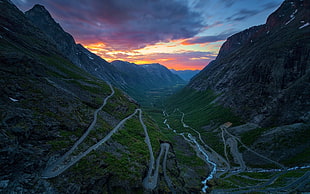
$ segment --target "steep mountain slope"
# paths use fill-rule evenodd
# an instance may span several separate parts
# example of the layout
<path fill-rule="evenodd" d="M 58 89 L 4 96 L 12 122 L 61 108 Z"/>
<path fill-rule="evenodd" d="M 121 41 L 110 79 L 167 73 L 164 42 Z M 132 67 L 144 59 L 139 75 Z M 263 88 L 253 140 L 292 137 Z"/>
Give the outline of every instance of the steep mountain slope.
<path fill-rule="evenodd" d="M 103 80 L 108 81 L 122 89 L 141 103 L 146 97 L 146 92 L 156 88 L 171 87 L 179 83 L 185 83 L 180 78 L 172 74 L 164 67 L 160 65 L 149 65 L 155 67 L 146 69 L 126 62 L 114 62 L 111 64 L 98 56 L 90 52 L 81 45 L 76 43 L 71 35 L 64 31 L 58 23 L 56 23 L 47 10 L 42 5 L 35 5 L 34 7 L 25 13 L 26 17 L 36 26 L 46 33 L 51 40 L 61 52 L 64 56 L 77 66 L 80 67 L 89 73 Z"/>
<path fill-rule="evenodd" d="M 43 6 L 39 5 L 35 5 L 33 8 L 26 12 L 25 11 L 25 16 L 37 27 L 41 29 L 50 39 L 50 41 L 54 43 L 59 51 L 61 51 L 62 55 L 70 60 L 74 64 L 79 67 L 80 67 L 89 73 L 101 79 L 108 81 L 112 83 L 116 82 L 116 79 L 120 76 L 114 67 L 106 61 L 105 60 L 90 52 L 81 45 L 80 44 L 76 44 L 72 36 L 68 33 L 64 31 L 58 23 L 56 23 L 47 10 Z"/>
<path fill-rule="evenodd" d="M 216 60 L 210 63 L 195 79 L 190 82 L 189 87 L 198 90 L 202 91 L 210 89 L 221 95 L 217 100 L 225 106 L 233 109 L 235 113 L 239 115 L 246 120 L 252 122 L 265 126 L 289 124 L 297 122 L 310 122 L 309 104 L 310 88 L 309 82 L 310 76 L 310 37 L 308 36 L 310 29 L 308 25 L 310 21 L 310 5 L 308 1 L 299 1 L 285 1 L 280 8 L 268 17 L 266 24 L 254 27 L 234 35 L 229 38 L 223 45 Z"/>
<path fill-rule="evenodd" d="M 195 128 L 201 134 L 201 138 L 223 156 L 234 167 L 238 166 L 238 171 L 227 176 L 232 176 L 246 170 L 244 164 L 249 168 L 257 167 L 266 168 L 285 168 L 284 166 L 309 166 L 310 157 L 309 153 L 310 147 L 309 137 L 310 121 L 310 17 L 310 6 L 309 1 L 291 0 L 286 0 L 277 10 L 268 17 L 266 24 L 248 29 L 232 36 L 221 47 L 218 57 L 207 66 L 196 76 L 190 82 L 187 87 L 169 98 L 165 107 L 169 114 L 175 114 L 177 109 L 184 113 L 184 122 Z M 225 190 L 230 193 L 233 190 Z"/>
<path fill-rule="evenodd" d="M 167 139 L 159 130 L 152 120 L 139 109 L 138 105 L 116 88 L 91 75 L 62 56 L 62 51 L 41 30 L 37 28 L 8 0 L 1 0 L 0 5 L 0 93 L 0 193 L 103 193 L 107 192 L 122 193 L 127 191 L 140 192 L 146 191 L 142 183 L 150 163 L 150 153 L 147 148 L 145 128 L 147 128 L 149 141 L 152 145 L 152 154 L 156 155 L 160 152 L 162 140 L 167 143 Z M 171 178 L 176 186 L 182 192 L 183 187 L 173 148 L 170 147 L 165 153 L 169 168 L 165 171 Z M 83 153 L 89 152 L 68 169 L 53 178 L 47 177 L 49 167 L 64 156 L 75 145 L 79 146 L 62 162 L 66 164 L 57 167 L 64 167 Z M 165 180 L 160 179 L 155 192 L 166 192 Z M 92 129 L 82 142 L 77 141 L 88 129 Z M 118 129 L 110 139 L 104 139 L 114 128 Z M 103 139 L 107 143 L 99 144 Z M 94 148 L 90 146 L 101 145 Z M 128 119 L 121 123 L 124 118 Z"/>
<path fill-rule="evenodd" d="M 170 69 L 171 72 L 181 77 L 183 80 L 188 81 L 200 72 L 200 70 L 178 70 Z"/>

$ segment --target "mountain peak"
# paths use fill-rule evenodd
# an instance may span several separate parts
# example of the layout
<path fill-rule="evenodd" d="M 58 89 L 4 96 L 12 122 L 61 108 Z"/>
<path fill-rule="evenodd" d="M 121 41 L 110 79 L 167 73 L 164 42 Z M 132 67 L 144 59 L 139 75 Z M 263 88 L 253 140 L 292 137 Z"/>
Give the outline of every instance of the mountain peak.
<path fill-rule="evenodd" d="M 58 30 L 62 30 L 59 24 L 53 19 L 51 15 L 48 11 L 43 5 L 37 4 L 36 4 L 29 10 L 25 12 L 26 17 L 32 21 L 36 26 L 40 27 L 42 25 L 38 25 L 36 24 L 41 24 L 45 23 L 45 28 L 47 25 L 52 26 Z"/>
<path fill-rule="evenodd" d="M 33 17 L 37 16 L 44 17 L 44 18 L 46 21 L 50 21 L 51 23 L 51 21 L 56 23 L 49 12 L 48 11 L 44 6 L 39 4 L 35 4 L 31 9 L 25 12 L 26 16 L 29 17 Z"/>
<path fill-rule="evenodd" d="M 32 9 L 35 10 L 39 10 L 45 12 L 49 14 L 49 13 L 44 6 L 39 4 L 35 4 Z"/>
<path fill-rule="evenodd" d="M 299 0 L 285 0 L 279 8 L 268 17 L 265 24 L 257 26 L 254 26 L 250 28 L 233 35 L 228 38 L 226 42 L 222 45 L 217 58 L 225 57 L 227 55 L 237 50 L 243 46 L 247 44 L 251 44 L 263 37 L 267 34 L 270 34 L 277 31 L 282 30 L 282 28 L 294 27 L 297 29 L 306 24 L 310 22 L 309 18 L 310 12 L 310 5 L 309 1 Z"/>

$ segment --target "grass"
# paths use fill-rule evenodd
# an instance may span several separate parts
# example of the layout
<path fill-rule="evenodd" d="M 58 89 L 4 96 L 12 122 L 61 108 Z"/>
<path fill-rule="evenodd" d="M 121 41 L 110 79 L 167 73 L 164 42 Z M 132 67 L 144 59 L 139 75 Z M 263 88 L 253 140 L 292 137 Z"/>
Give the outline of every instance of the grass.
<path fill-rule="evenodd" d="M 139 121 L 138 116 L 134 116 L 133 118 L 128 120 L 120 130 L 112 136 L 112 139 L 102 146 L 105 146 L 112 143 L 114 148 L 115 143 L 121 145 L 117 147 L 117 150 L 104 150 L 92 152 L 86 157 L 80 163 L 73 168 L 73 171 L 85 171 L 88 169 L 87 175 L 91 176 L 91 175 L 96 173 L 111 174 L 121 180 L 132 182 L 136 182 L 140 180 L 143 175 L 144 170 L 148 167 L 149 159 L 149 152 L 146 144 L 144 140 L 145 136 L 144 131 Z M 152 120 L 148 116 L 144 114 L 143 117 L 145 123 L 147 127 L 153 149 L 155 159 L 160 150 L 160 140 L 167 141 L 165 137 L 156 126 Z M 103 155 L 104 159 L 101 157 L 102 163 L 103 161 L 108 168 L 104 171 L 99 171 L 93 170 L 93 168 L 97 169 L 97 167 L 93 167 L 98 159 L 97 159 L 99 155 Z M 92 132 L 93 135 L 100 133 L 106 133 L 106 130 L 98 128 L 95 132 Z M 84 169 L 84 164 L 88 166 Z M 101 124 L 103 122 L 98 122 Z"/>
<path fill-rule="evenodd" d="M 60 134 L 61 138 L 57 138 L 57 139 L 46 142 L 51 145 L 52 145 L 52 149 L 53 151 L 57 151 L 64 148 L 68 150 L 73 144 L 75 142 L 69 139 L 71 138 L 69 137 L 73 136 L 80 137 L 82 135 L 83 131 L 83 129 L 78 129 L 74 131 L 60 130 L 59 132 L 59 136 Z"/>
<path fill-rule="evenodd" d="M 309 163 L 310 159 L 309 160 L 310 156 L 310 149 L 305 149 L 305 150 L 297 154 L 293 157 L 289 158 L 288 159 L 283 161 L 282 163 L 285 165 L 291 166 L 293 165 L 305 163 Z"/>
<path fill-rule="evenodd" d="M 275 174 L 271 172 L 242 172 L 240 173 L 239 174 L 239 175 L 243 175 L 248 176 L 252 178 L 261 179 L 268 179 L 274 176 Z"/>
<path fill-rule="evenodd" d="M 274 188 L 272 187 L 277 187 L 286 186 L 290 183 L 297 178 L 298 178 L 302 176 L 308 171 L 310 170 L 308 169 L 300 169 L 296 170 L 290 171 L 282 175 L 272 184 L 267 187 L 269 187 Z"/>
<path fill-rule="evenodd" d="M 256 139 L 262 134 L 266 131 L 270 129 L 271 128 L 256 128 L 258 129 L 248 131 L 241 134 L 241 140 L 244 144 L 249 146 L 252 145 L 253 141 L 254 143 Z"/>
<path fill-rule="evenodd" d="M 233 114 L 229 109 L 215 103 L 211 103 L 218 97 L 211 90 L 205 91 L 197 91 L 187 88 L 182 89 L 182 90 L 167 99 L 166 106 L 169 112 L 171 112 L 175 109 L 178 108 L 187 115 L 184 117 L 184 122 L 196 129 L 200 129 L 205 126 L 212 124 L 217 123 L 218 125 L 226 122 L 232 122 L 236 126 L 242 124 L 241 119 Z"/>

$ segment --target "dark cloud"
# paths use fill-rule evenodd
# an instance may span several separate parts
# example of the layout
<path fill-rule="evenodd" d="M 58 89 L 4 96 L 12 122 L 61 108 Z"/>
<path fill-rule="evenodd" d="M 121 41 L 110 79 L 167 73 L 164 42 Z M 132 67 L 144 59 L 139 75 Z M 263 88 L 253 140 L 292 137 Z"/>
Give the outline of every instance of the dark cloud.
<path fill-rule="evenodd" d="M 227 21 L 240 21 L 248 18 L 254 16 L 260 12 L 260 10 L 254 10 L 242 9 L 240 10 L 236 13 L 231 16 L 226 18 Z"/>
<path fill-rule="evenodd" d="M 279 7 L 279 3 L 275 2 L 270 2 L 268 3 L 267 3 L 263 5 L 263 9 L 267 10 L 270 9 L 274 9 L 278 7 Z"/>
<path fill-rule="evenodd" d="M 49 10 L 54 18 L 68 31 L 83 42 L 100 40 L 116 49 L 128 49 L 141 48 L 146 45 L 153 44 L 160 41 L 164 42 L 169 40 L 193 37 L 203 29 L 203 21 L 199 13 L 191 11 L 187 5 L 186 1 L 166 0 L 132 0 L 128 1 L 120 0 L 69 0 L 65 1 L 61 0 L 41 1 L 30 0 L 21 7 L 27 7 L 28 4 L 41 3 Z M 22 4 L 19 0 L 17 4 Z"/>
<path fill-rule="evenodd" d="M 232 0 L 222 0 L 227 8 L 229 8 L 237 1 Z"/>
<path fill-rule="evenodd" d="M 214 42 L 219 41 L 225 40 L 230 36 L 235 33 L 237 32 L 235 31 L 233 31 L 229 30 L 228 32 L 224 32 L 218 35 L 210 36 L 205 36 L 195 37 L 190 39 L 183 42 L 182 44 L 186 45 L 195 44 L 201 44 Z"/>
<path fill-rule="evenodd" d="M 227 21 L 241 21 L 246 19 L 250 17 L 252 17 L 266 10 L 274 9 L 279 6 L 279 3 L 277 2 L 269 2 L 262 5 L 257 9 L 251 9 L 253 10 L 247 9 L 242 9 L 240 10 L 236 13 L 231 16 L 226 18 Z M 231 1 L 229 0 L 223 0 L 226 1 Z"/>

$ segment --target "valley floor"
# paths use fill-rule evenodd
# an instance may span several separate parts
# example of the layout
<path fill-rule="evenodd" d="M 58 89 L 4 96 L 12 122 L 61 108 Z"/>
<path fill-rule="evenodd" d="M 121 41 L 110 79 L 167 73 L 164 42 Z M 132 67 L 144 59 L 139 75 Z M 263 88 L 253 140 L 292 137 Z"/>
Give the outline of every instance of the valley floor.
<path fill-rule="evenodd" d="M 162 127 L 166 134 L 173 136 L 179 136 L 192 147 L 196 157 L 191 160 L 203 160 L 209 169 L 209 173 L 205 172 L 204 178 L 201 182 L 202 188 L 202 192 L 223 193 L 246 193 L 257 192 L 261 193 L 272 192 L 282 192 L 309 191 L 310 177 L 310 165 L 290 167 L 289 168 L 255 151 L 243 143 L 240 138 L 232 134 L 228 129 L 231 124 L 228 122 L 218 127 L 211 132 L 219 138 L 216 144 L 222 144 L 220 149 L 216 151 L 212 148 L 215 143 L 210 139 L 206 133 L 202 134 L 197 130 L 193 128 L 184 122 L 184 118 L 186 117 L 186 113 L 181 112 L 178 108 L 169 113 L 164 110 L 161 118 L 163 122 Z M 257 167 L 249 165 L 245 162 L 243 152 L 246 150 L 267 163 L 268 167 Z M 160 119 L 158 111 L 156 116 L 153 111 L 153 118 Z M 174 142 L 173 145 L 177 149 L 179 142 Z M 177 158 L 181 164 L 183 158 Z"/>

